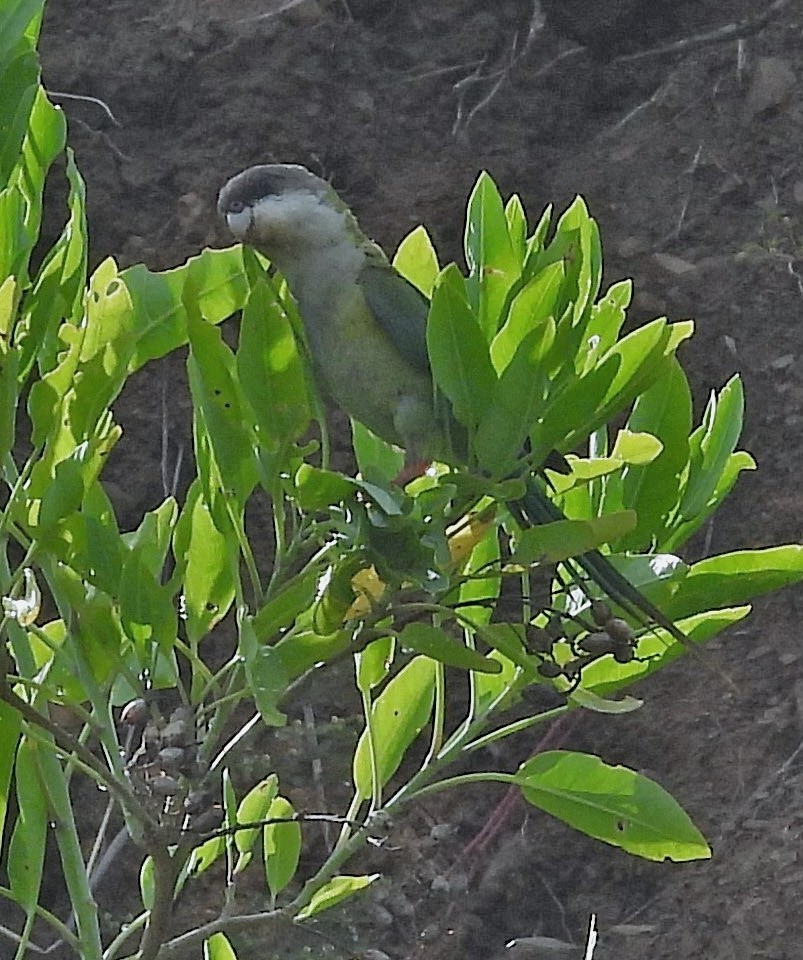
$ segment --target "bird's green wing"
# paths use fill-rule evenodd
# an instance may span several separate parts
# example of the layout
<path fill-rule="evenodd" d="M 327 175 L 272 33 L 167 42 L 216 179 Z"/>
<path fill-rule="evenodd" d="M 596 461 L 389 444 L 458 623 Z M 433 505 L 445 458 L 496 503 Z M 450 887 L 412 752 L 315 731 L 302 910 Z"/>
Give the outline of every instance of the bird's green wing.
<path fill-rule="evenodd" d="M 398 351 L 411 366 L 422 371 L 429 371 L 429 362 L 426 343 L 426 323 L 430 303 L 423 294 L 388 264 L 368 261 L 360 272 L 357 282 L 371 311 L 380 326 Z"/>

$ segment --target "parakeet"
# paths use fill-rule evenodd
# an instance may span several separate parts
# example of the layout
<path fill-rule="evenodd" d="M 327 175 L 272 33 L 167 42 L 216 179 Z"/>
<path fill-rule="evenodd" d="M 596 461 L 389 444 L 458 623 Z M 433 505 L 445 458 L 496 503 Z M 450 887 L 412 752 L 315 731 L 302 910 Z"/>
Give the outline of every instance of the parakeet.
<path fill-rule="evenodd" d="M 381 249 L 362 232 L 352 212 L 327 182 L 299 165 L 273 164 L 252 166 L 229 180 L 219 193 L 218 209 L 235 238 L 265 254 L 285 277 L 299 309 L 317 379 L 334 402 L 377 435 L 412 452 L 415 457 L 454 462 L 462 430 L 454 423 L 446 422 L 436 405 L 426 345 L 427 299 L 391 266 Z M 680 642 L 688 642 L 684 634 L 597 550 L 575 558 L 578 565 L 613 600 L 642 621 L 661 626 Z M 565 518 L 533 476 L 524 499 L 514 510 L 524 522 L 543 523 Z"/>

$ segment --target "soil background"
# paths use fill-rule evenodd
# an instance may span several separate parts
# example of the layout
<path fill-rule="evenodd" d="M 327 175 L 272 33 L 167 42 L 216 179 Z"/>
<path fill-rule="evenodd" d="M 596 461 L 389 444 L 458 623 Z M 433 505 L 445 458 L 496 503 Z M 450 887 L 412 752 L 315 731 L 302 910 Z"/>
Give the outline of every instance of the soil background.
<path fill-rule="evenodd" d="M 610 60 L 639 48 L 709 31 L 754 13 L 749 0 L 655 3 L 545 2 L 546 25 L 531 0 L 285 0 L 84 0 L 50 0 L 41 43 L 44 82 L 68 115 L 72 145 L 87 183 L 92 258 L 169 268 L 205 246 L 230 242 L 215 215 L 215 195 L 228 176 L 256 162 L 300 162 L 332 180 L 371 235 L 390 251 L 417 223 L 427 224 L 444 259 L 459 259 L 465 199 L 480 169 L 488 169 L 504 194 L 519 192 L 533 221 L 548 201 L 562 208 L 581 192 L 601 226 L 608 284 L 627 275 L 635 280 L 634 319 L 695 317 L 698 332 L 681 354 L 694 384 L 698 418 L 709 393 L 738 371 L 744 379 L 748 404 L 743 444 L 758 460 L 706 532 L 707 553 L 793 541 L 800 537 L 803 400 L 801 341 L 803 286 L 803 3 L 783 3 L 761 29 L 741 39 L 631 60 Z M 803 674 L 799 589 L 759 601 L 752 618 L 710 646 L 709 662 L 732 676 L 734 688 L 688 657 L 637 691 L 646 705 L 626 718 L 587 716 L 560 734 L 562 746 L 592 751 L 652 775 L 678 798 L 713 844 L 713 861 L 683 865 L 645 863 L 582 837 L 537 812 L 516 808 L 492 843 L 464 851 L 501 797 L 491 789 L 449 795 L 394 828 L 393 846 L 374 856 L 385 877 L 376 891 L 306 944 L 311 955 L 392 957 L 580 957 L 590 912 L 599 917 L 598 960 L 790 958 L 801 957 Z M 188 404 L 179 359 L 143 370 L 117 406 L 125 437 L 109 470 L 122 521 L 132 523 L 162 499 L 162 427 L 177 447 L 186 434 Z M 114 917 L 130 909 L 125 864 L 103 884 L 104 906 Z M 240 942 L 240 960 L 294 954 L 296 947 Z M 201 892 L 184 904 L 183 927 L 207 919 L 213 908 Z M 495 759 L 513 770 L 538 744 L 521 737 Z M 348 712 L 336 693 L 321 691 L 315 716 Z M 332 749 L 328 774 L 335 799 L 347 774 Z M 57 230 L 64 216 L 57 198 L 49 207 L 48 224 Z M 109 106 L 114 122 L 99 105 L 60 95 L 96 96 Z"/>

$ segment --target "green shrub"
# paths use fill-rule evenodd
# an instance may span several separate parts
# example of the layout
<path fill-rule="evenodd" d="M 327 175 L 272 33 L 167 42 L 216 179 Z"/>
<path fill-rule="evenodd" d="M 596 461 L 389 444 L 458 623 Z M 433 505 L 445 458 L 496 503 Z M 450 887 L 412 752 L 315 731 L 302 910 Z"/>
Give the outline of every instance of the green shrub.
<path fill-rule="evenodd" d="M 555 750 L 529 758 L 514 774 L 458 771 L 461 759 L 490 743 L 580 707 L 610 714 L 635 709 L 641 701 L 609 697 L 678 657 L 685 646 L 662 627 L 630 616 L 581 573 L 574 559 L 597 549 L 697 644 L 747 615 L 749 598 L 801 578 L 803 559 L 797 546 L 733 553 L 686 565 L 676 553 L 718 506 L 752 458 L 736 449 L 744 406 L 738 377 L 711 395 L 700 425 L 693 424 L 690 390 L 674 351 L 693 328 L 661 319 L 622 335 L 631 284 L 617 283 L 600 296 L 601 249 L 596 225 L 578 198 L 555 224 L 547 210 L 532 231 L 518 197 L 503 203 L 490 177 L 481 175 L 468 203 L 466 277 L 452 264 L 443 269 L 421 227 L 403 242 L 394 261 L 432 300 L 429 347 L 436 382 L 453 404 L 471 412 L 473 463 L 462 470 L 435 469 L 402 489 L 394 484 L 400 453 L 354 424 L 357 478 L 332 468 L 321 410 L 295 338 L 299 317 L 284 285 L 247 249 L 206 250 L 174 270 L 155 274 L 140 265 L 122 271 L 108 258 L 88 277 L 84 184 L 66 142 L 66 123 L 39 84 L 36 45 L 42 2 L 0 1 L 0 455 L 6 493 L 1 521 L 0 584 L 4 608 L 0 683 L 0 822 L 14 809 L 3 857 L 9 883 L 0 892 L 24 911 L 16 956 L 33 942 L 37 917 L 84 960 L 130 955 L 150 960 L 205 942 L 210 958 L 234 956 L 224 933 L 236 915 L 237 883 L 254 856 L 263 863 L 269 904 L 254 926 L 308 918 L 365 888 L 376 878 L 340 872 L 391 813 L 435 790 L 488 779 L 517 785 L 527 800 L 590 835 L 652 860 L 709 857 L 709 846 L 674 800 L 647 777 L 584 754 Z M 312 667 L 330 669 L 350 655 L 366 723 L 352 758 L 353 795 L 333 850 L 311 875 L 298 873 L 303 827 L 273 773 L 238 797 L 225 764 L 232 747 L 259 724 L 279 726 Z M 121 434 L 111 409 L 127 379 L 142 366 L 185 345 L 193 405 L 194 477 L 182 497 L 168 496 L 131 530 L 122 532 L 102 480 L 105 461 Z M 141 864 L 141 913 L 105 943 L 90 886 L 82 821 L 69 789 L 77 775 L 102 785 L 122 815 Z M 567 473 L 547 473 L 554 502 L 570 517 L 520 531 L 508 509 L 522 493 L 521 448 L 526 436 L 533 464 L 553 448 L 569 452 Z M 181 936 L 172 926 L 172 901 L 195 875 L 221 862 L 221 918 Z M 53 162 L 63 155 L 70 188 L 65 229 L 34 270 L 44 185 Z M 75 927 L 45 910 L 40 895 L 49 822 L 75 917 Z M 523 715 L 523 694 L 536 684 L 554 689 L 556 708 Z M 206 651 L 225 623 L 236 635 L 236 647 L 221 666 Z M 245 521 L 255 503 L 272 518 L 272 543 Z M 238 345 L 230 349 L 217 325 L 239 312 Z M 52 719 L 53 704 L 73 715 L 76 733 Z M 154 693 L 174 690 L 174 706 L 161 715 Z M 233 711 L 247 707 L 252 719 L 232 730 Z M 449 698 L 449 687 L 467 680 L 468 696 Z M 409 748 L 424 738 L 424 760 L 413 762 Z"/>

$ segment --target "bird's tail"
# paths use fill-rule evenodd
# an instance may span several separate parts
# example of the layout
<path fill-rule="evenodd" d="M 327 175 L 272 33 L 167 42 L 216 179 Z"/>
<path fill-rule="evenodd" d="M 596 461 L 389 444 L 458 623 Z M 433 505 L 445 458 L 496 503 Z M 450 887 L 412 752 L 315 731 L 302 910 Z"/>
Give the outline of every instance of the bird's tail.
<path fill-rule="evenodd" d="M 686 646 L 690 644 L 689 638 L 654 604 L 637 588 L 598 550 L 591 550 L 572 559 L 568 565 L 575 564 L 607 597 L 643 625 L 657 626 L 665 630 L 672 638 Z M 528 525 L 549 523 L 568 519 L 540 487 L 538 479 L 532 478 L 529 483 L 526 494 L 518 506 L 518 520 Z"/>

